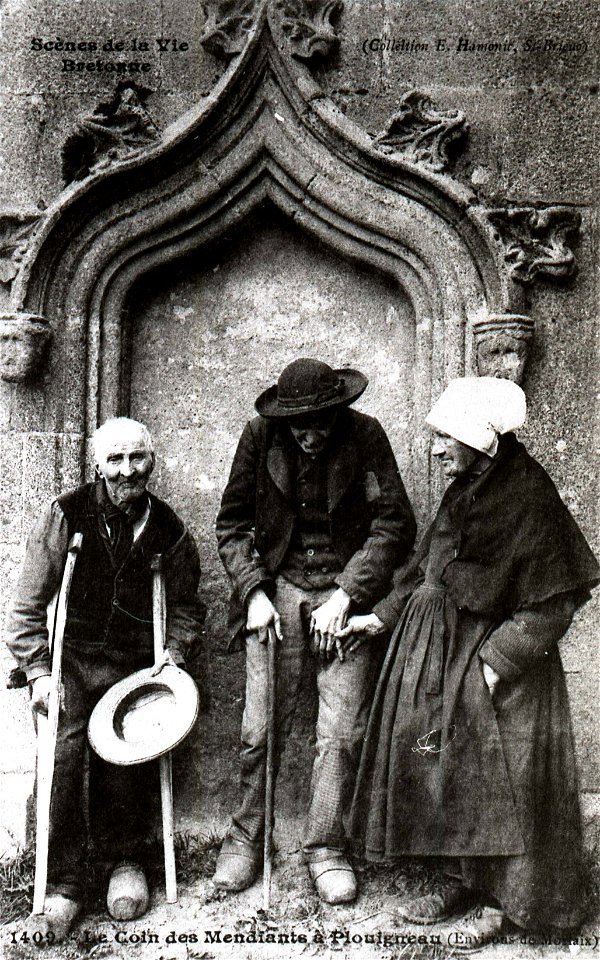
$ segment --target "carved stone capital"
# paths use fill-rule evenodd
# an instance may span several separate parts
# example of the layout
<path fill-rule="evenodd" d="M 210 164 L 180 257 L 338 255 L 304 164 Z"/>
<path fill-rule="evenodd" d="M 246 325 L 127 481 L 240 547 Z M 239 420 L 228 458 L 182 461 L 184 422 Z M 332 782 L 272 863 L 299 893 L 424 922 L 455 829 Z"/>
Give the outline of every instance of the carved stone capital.
<path fill-rule="evenodd" d="M 22 382 L 32 378 L 41 368 L 52 334 L 51 327 L 48 321 L 35 314 L 0 314 L 0 378 L 9 382 Z"/>
<path fill-rule="evenodd" d="M 481 322 L 474 325 L 473 330 L 475 341 L 476 362 L 478 375 L 509 379 L 519 384 L 522 383 L 535 327 L 534 321 L 531 317 L 515 314 L 491 314 Z"/>
<path fill-rule="evenodd" d="M 40 216 L 39 212 L 27 211 L 12 211 L 5 213 L 0 213 L 0 284 L 10 285 L 18 272 L 20 262 L 26 250 L 29 237 Z"/>
<path fill-rule="evenodd" d="M 202 46 L 221 59 L 228 60 L 242 52 L 250 32 L 255 24 L 257 11 L 261 5 L 261 0 L 206 0 L 201 5 L 202 12 L 206 18 L 200 39 Z"/>
<path fill-rule="evenodd" d="M 311 62 L 318 59 L 323 60 L 332 54 L 339 45 L 336 22 L 343 9 L 343 0 L 275 0 L 275 6 L 281 15 L 281 28 L 288 39 L 292 56 L 302 62 Z"/>
<path fill-rule="evenodd" d="M 373 146 L 387 154 L 401 153 L 409 160 L 423 165 L 436 172 L 444 171 L 450 164 L 449 149 L 451 145 L 455 147 L 465 139 L 468 129 L 465 114 L 457 109 L 442 110 L 426 95 L 416 90 L 411 90 L 402 95 L 400 102 L 400 109 L 389 119 L 384 130 L 373 139 Z"/>
<path fill-rule="evenodd" d="M 568 239 L 580 232 L 581 216 L 579 212 L 567 207 L 552 206 L 544 209 L 530 208 L 501 209 L 489 211 L 488 218 L 505 248 L 505 257 L 512 278 L 524 284 L 532 282 L 537 276 L 561 279 L 572 276 L 577 270 L 575 255 L 567 244 Z"/>
<path fill-rule="evenodd" d="M 81 118 L 77 123 L 75 131 L 68 138 L 63 149 L 63 175 L 66 183 L 83 179 L 90 174 L 126 158 L 131 158 L 156 142 L 161 136 L 146 107 L 146 100 L 151 91 L 129 80 L 118 82 L 112 101 L 98 105 L 92 114 Z"/>

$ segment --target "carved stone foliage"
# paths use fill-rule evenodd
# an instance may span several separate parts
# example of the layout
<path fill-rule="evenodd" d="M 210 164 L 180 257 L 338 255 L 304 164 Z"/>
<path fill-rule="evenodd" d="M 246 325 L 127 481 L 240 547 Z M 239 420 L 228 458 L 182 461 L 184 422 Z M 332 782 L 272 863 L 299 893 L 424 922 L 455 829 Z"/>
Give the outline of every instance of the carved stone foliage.
<path fill-rule="evenodd" d="M 410 90 L 403 95 L 400 102 L 400 108 L 389 120 L 384 130 L 374 138 L 373 143 L 376 148 L 388 154 L 402 153 L 409 160 L 423 165 L 436 172 L 444 171 L 451 163 L 450 148 L 455 149 L 466 137 L 468 130 L 465 114 L 457 109 L 442 110 L 426 95 L 416 90 Z"/>
<path fill-rule="evenodd" d="M 519 384 L 523 381 L 525 370 L 534 333 L 534 320 L 528 316 L 513 314 L 491 314 L 482 322 L 475 324 L 473 330 L 475 338 L 477 372 L 479 376 L 489 376 L 509 379 Z"/>
<path fill-rule="evenodd" d="M 216 238 L 244 228 L 250 212 L 270 203 L 285 216 L 343 256 L 396 279 L 402 300 L 409 299 L 419 337 L 414 406 L 415 423 L 422 423 L 430 401 L 430 365 L 458 376 L 465 364 L 465 321 L 488 303 L 502 309 L 508 299 L 496 244 L 489 226 L 473 211 L 473 192 L 448 178 L 437 177 L 398 154 L 376 153 L 367 134 L 314 89 L 282 43 L 285 38 L 272 0 L 269 17 L 262 2 L 257 5 L 257 19 L 240 56 L 232 59 L 211 99 L 192 108 L 157 150 L 146 150 L 118 165 L 103 164 L 105 139 L 122 97 L 87 118 L 100 127 L 100 144 L 92 137 L 92 157 L 81 166 L 83 180 L 64 192 L 43 229 L 37 231 L 13 288 L 12 309 L 47 317 L 60 332 L 55 345 L 65 362 L 52 365 L 58 422 L 75 424 L 82 435 L 88 435 L 101 419 L 129 409 L 130 364 L 127 301 L 132 284 L 156 268 L 211 248 Z M 428 490 L 428 461 L 424 455 L 420 489 Z M 136 101 L 144 105 L 144 93 L 131 86 Z M 78 134 L 88 133 L 88 124 L 82 123 Z M 428 441 L 424 435 L 418 440 L 424 451 Z M 374 225 L 374 197 L 379 211 Z M 99 172 L 85 178 L 86 168 Z"/>
<path fill-rule="evenodd" d="M 545 209 L 523 208 L 490 211 L 488 217 L 505 247 L 505 257 L 512 278 L 523 283 L 531 283 L 537 276 L 563 279 L 573 275 L 577 269 L 575 255 L 567 244 L 569 239 L 580 231 L 581 217 L 579 212 L 570 208 L 554 206 Z"/>
<path fill-rule="evenodd" d="M 80 119 L 73 134 L 68 138 L 63 149 L 63 176 L 67 183 L 83 179 L 92 172 L 125 158 L 133 156 L 157 141 L 160 134 L 146 107 L 146 100 L 151 91 L 129 80 L 119 82 L 110 102 L 100 104 L 91 115 Z"/>
<path fill-rule="evenodd" d="M 50 325 L 44 318 L 29 314 L 0 314 L 0 377 L 6 382 L 22 382 L 32 378 L 34 374 L 38 373 L 43 361 L 52 335 Z"/>
<path fill-rule="evenodd" d="M 276 7 L 282 15 L 281 26 L 289 40 L 292 56 L 301 61 L 308 62 L 318 59 L 323 59 L 333 53 L 339 44 L 336 22 L 343 9 L 343 0 L 276 0 Z"/>
<path fill-rule="evenodd" d="M 202 11 L 206 19 L 200 39 L 200 43 L 208 50 L 219 58 L 227 60 L 239 54 L 243 49 L 249 34 L 254 25 L 257 11 L 261 4 L 259 0 L 208 0 L 201 4 Z"/>
<path fill-rule="evenodd" d="M 27 212 L 13 212 L 0 215 L 0 283 L 7 285 L 11 283 L 18 271 L 19 265 L 27 246 L 28 239 L 39 217 L 39 213 Z"/>

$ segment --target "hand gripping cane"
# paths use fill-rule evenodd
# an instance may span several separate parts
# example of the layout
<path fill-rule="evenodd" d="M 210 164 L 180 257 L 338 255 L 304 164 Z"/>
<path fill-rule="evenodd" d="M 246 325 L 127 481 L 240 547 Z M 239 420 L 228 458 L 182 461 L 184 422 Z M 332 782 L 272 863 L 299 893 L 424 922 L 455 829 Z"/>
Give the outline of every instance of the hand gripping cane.
<path fill-rule="evenodd" d="M 264 856 L 263 867 L 263 908 L 266 912 L 270 906 L 272 863 L 272 846 L 274 803 L 274 763 L 276 676 L 276 638 L 274 628 L 268 627 L 268 658 L 267 693 L 267 745 L 266 768 L 265 801 Z"/>
<path fill-rule="evenodd" d="M 165 874 L 166 900 L 169 904 L 177 902 L 176 870 L 174 844 L 174 824 L 172 774 L 172 758 L 170 752 L 160 757 L 160 782 Z M 162 563 L 162 555 L 158 554 L 153 557 L 151 565 L 153 573 L 153 620 L 155 665 L 159 666 L 163 659 L 166 643 L 166 597 L 164 573 Z"/>
<path fill-rule="evenodd" d="M 36 845 L 33 914 L 43 914 L 47 885 L 50 811 L 60 704 L 63 644 L 68 600 L 77 554 L 80 550 L 83 538 L 81 533 L 75 533 L 69 543 L 67 556 L 57 601 L 51 650 L 52 657 L 51 678 L 47 717 L 38 712 L 37 719 L 37 790 L 36 813 Z"/>

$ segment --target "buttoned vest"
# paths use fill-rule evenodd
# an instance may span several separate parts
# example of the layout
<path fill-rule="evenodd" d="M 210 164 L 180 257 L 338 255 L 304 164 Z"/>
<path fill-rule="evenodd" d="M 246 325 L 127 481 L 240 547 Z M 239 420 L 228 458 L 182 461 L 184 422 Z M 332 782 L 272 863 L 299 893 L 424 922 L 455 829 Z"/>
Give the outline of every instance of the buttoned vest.
<path fill-rule="evenodd" d="M 65 637 L 65 645 L 93 654 L 103 652 L 111 659 L 118 662 L 149 663 L 153 658 L 152 579 L 151 561 L 155 554 L 166 552 L 181 536 L 182 524 L 172 510 L 156 497 L 150 495 L 150 515 L 145 527 L 126 558 L 119 566 L 115 565 L 107 541 L 101 536 L 99 523 L 103 523 L 95 493 L 95 486 L 92 482 L 57 499 L 66 518 L 70 538 L 76 531 L 83 534 L 82 548 L 77 557 L 68 603 Z"/>

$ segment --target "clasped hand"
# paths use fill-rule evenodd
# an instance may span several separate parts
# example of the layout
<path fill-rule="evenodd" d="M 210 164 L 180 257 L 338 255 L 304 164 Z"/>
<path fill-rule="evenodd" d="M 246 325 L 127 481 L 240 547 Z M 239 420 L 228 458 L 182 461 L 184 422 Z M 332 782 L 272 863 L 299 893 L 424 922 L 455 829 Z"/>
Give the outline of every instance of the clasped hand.
<path fill-rule="evenodd" d="M 375 614 L 347 617 L 352 599 L 342 588 L 338 588 L 327 601 L 313 611 L 310 620 L 310 638 L 312 651 L 322 659 L 330 659 L 336 653 L 342 663 L 346 656 L 360 647 L 368 638 L 381 634 L 385 628 L 383 624 Z M 269 629 L 273 629 L 278 640 L 282 639 L 280 617 L 274 605 L 262 589 L 257 588 L 250 595 L 247 609 L 246 630 L 257 634 L 259 641 L 263 643 L 267 642 Z"/>
<path fill-rule="evenodd" d="M 340 660 L 344 660 L 341 641 L 338 636 L 339 631 L 343 629 L 346 623 L 351 598 L 342 588 L 338 588 L 327 601 L 313 611 L 310 621 L 311 644 L 313 652 L 323 659 L 330 659 L 334 654 L 335 648 Z"/>
<path fill-rule="evenodd" d="M 356 651 L 369 638 L 378 636 L 385 631 L 385 626 L 381 620 L 373 613 L 363 615 L 355 615 L 350 618 L 346 626 L 337 632 L 336 637 L 339 642 L 346 641 L 341 648 L 341 654 L 340 659 L 344 660 L 346 656 Z"/>

